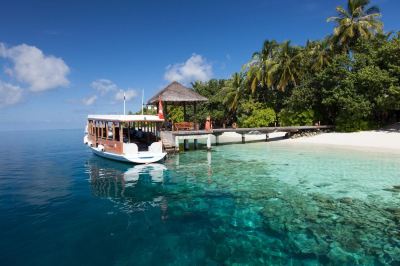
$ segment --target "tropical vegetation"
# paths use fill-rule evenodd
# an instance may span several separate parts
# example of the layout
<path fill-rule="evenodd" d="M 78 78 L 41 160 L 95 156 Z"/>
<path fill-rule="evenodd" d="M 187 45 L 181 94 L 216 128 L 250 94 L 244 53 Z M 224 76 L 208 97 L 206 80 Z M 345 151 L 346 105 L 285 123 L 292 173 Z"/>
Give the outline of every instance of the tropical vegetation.
<path fill-rule="evenodd" d="M 347 7 L 337 6 L 336 15 L 327 19 L 328 23 L 334 23 L 333 33 L 322 40 L 309 41 L 303 46 L 293 45 L 289 40 L 281 43 L 274 40 L 266 40 L 259 51 L 256 51 L 238 73 L 234 73 L 230 79 L 214 79 L 207 82 L 193 82 L 193 89 L 211 100 L 199 107 L 196 119 L 201 122 L 210 114 L 216 126 L 228 126 L 235 123 L 242 127 L 270 126 L 275 124 L 287 126 L 292 125 L 333 124 L 340 131 L 352 131 L 376 128 L 400 119 L 400 33 L 384 33 L 379 7 L 370 5 L 370 0 L 348 0 Z"/>

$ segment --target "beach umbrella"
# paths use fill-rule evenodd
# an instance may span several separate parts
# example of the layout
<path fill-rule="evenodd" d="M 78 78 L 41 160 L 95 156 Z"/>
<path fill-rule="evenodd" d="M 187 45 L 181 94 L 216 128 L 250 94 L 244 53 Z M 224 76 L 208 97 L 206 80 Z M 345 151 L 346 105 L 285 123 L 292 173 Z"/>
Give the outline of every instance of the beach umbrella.
<path fill-rule="evenodd" d="M 159 106 L 158 104 L 159 107 L 158 110 L 159 108 L 158 112 L 158 116 L 160 119 L 164 119 L 163 108 L 162 104 L 161 97 L 159 97 L 159 104 L 158 102 Z"/>

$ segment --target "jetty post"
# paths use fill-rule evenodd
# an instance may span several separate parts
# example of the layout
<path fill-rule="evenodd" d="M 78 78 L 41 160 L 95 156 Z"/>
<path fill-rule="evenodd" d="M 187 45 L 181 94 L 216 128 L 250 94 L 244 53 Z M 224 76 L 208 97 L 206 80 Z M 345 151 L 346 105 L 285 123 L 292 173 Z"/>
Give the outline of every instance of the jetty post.
<path fill-rule="evenodd" d="M 175 147 L 176 151 L 179 151 L 179 137 L 176 136 L 174 137 L 175 141 Z"/>
<path fill-rule="evenodd" d="M 219 139 L 219 137 L 224 133 L 217 133 L 213 132 L 213 134 L 215 137 L 215 145 L 219 145 L 220 144 Z"/>
<path fill-rule="evenodd" d="M 211 150 L 211 134 L 208 134 L 207 139 L 207 150 Z"/>
<path fill-rule="evenodd" d="M 185 151 L 189 150 L 189 143 L 188 139 L 184 139 L 184 149 Z"/>

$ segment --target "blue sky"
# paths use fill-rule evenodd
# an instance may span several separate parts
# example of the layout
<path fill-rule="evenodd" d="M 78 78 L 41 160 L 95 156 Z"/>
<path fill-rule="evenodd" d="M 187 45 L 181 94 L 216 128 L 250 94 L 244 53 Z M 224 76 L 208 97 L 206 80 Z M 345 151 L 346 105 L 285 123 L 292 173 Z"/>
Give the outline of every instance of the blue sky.
<path fill-rule="evenodd" d="M 334 25 L 326 22 L 326 18 L 335 14 L 335 6 L 345 5 L 346 1 L 320 0 L 280 0 L 212 1 L 208 0 L 186 1 L 86 1 L 60 0 L 26 1 L 15 0 L 2 3 L 0 35 L 0 130 L 52 128 L 82 128 L 88 113 L 122 113 L 121 91 L 125 90 L 129 99 L 126 109 L 136 111 L 140 109 L 141 91 L 144 90 L 146 100 L 173 79 L 188 84 L 194 79 L 227 78 L 249 60 L 252 53 L 260 48 L 265 39 L 290 40 L 295 44 L 304 44 L 307 39 L 319 39 L 331 33 Z M 385 30 L 400 30 L 399 12 L 400 2 L 396 0 L 376 0 L 371 2 L 381 8 Z"/>

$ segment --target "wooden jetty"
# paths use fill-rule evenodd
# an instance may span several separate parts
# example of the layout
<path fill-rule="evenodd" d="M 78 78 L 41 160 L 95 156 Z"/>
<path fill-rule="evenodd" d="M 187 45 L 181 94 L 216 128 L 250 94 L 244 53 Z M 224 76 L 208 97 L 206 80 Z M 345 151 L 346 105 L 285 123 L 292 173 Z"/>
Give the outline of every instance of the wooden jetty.
<path fill-rule="evenodd" d="M 197 149 L 198 139 L 206 139 L 207 143 L 207 149 L 211 149 L 211 135 L 214 135 L 216 138 L 216 145 L 220 144 L 219 143 L 219 136 L 226 132 L 234 132 L 242 135 L 242 143 L 246 142 L 245 138 L 246 134 L 265 134 L 266 136 L 265 140 L 268 141 L 269 136 L 268 135 L 269 133 L 278 132 L 286 132 L 286 137 L 289 138 L 292 134 L 305 131 L 317 131 L 325 129 L 332 129 L 334 126 L 326 125 L 319 126 L 300 126 L 278 127 L 245 128 L 222 128 L 214 129 L 209 131 L 205 130 L 196 130 L 174 131 L 161 131 L 161 139 L 163 143 L 164 149 L 168 152 L 174 152 L 179 151 L 179 144 L 180 140 L 184 140 L 184 150 L 189 150 L 189 140 L 193 140 L 194 148 Z"/>

